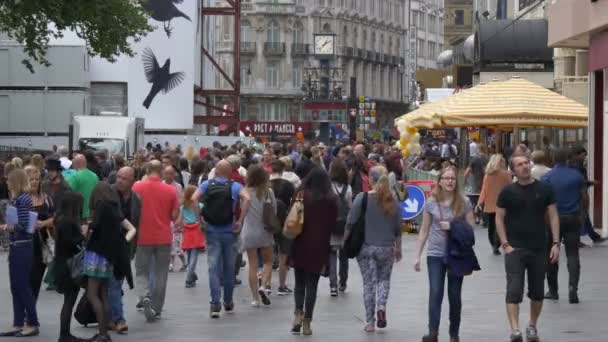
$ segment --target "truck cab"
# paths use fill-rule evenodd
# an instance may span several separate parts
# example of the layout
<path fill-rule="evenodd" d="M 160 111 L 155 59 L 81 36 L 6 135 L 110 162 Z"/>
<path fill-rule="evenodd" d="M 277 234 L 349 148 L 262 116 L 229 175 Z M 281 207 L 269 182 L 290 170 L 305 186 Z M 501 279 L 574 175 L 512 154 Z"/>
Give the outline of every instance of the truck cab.
<path fill-rule="evenodd" d="M 85 150 L 96 151 L 106 150 L 109 156 L 119 154 L 129 158 L 133 156 L 139 149 L 144 147 L 144 118 L 139 118 L 115 115 L 101 115 L 97 116 L 74 116 L 74 150 L 85 151 Z"/>

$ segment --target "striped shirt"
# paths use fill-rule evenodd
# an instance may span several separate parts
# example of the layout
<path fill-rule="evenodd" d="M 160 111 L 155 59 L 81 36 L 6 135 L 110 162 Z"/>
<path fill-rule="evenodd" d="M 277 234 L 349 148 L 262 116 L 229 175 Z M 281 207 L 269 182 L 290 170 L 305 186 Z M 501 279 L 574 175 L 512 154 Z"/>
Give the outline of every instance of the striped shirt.
<path fill-rule="evenodd" d="M 12 203 L 17 209 L 18 219 L 18 224 L 15 228 L 15 231 L 11 233 L 9 237 L 10 241 L 27 240 L 32 240 L 32 234 L 27 234 L 27 229 L 29 222 L 29 212 L 33 210 L 32 207 L 32 198 L 30 194 L 26 193 L 22 193 L 16 197 Z"/>

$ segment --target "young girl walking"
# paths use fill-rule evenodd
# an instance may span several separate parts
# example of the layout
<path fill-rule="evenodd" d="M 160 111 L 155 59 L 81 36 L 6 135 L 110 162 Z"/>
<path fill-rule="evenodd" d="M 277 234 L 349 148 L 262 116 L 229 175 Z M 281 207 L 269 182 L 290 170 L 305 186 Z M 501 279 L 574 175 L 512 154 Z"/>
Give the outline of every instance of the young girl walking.
<path fill-rule="evenodd" d="M 195 287 L 198 279 L 196 272 L 198 257 L 200 250 L 205 248 L 205 236 L 201 229 L 201 225 L 200 208 L 199 204 L 191 200 L 192 196 L 197 189 L 194 185 L 189 185 L 185 188 L 183 203 L 180 209 L 180 216 L 178 220 L 178 224 L 183 227 L 183 236 L 181 248 L 186 253 L 187 261 L 187 271 L 185 283 L 185 288 L 190 288 Z"/>

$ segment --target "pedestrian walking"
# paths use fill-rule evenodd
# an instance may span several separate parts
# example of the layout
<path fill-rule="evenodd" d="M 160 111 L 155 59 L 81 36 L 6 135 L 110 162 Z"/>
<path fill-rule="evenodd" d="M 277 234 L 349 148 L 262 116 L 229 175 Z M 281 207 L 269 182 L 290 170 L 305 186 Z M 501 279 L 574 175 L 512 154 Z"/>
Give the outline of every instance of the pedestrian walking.
<path fill-rule="evenodd" d="M 184 251 L 182 250 L 183 228 L 177 221 L 171 221 L 172 239 L 172 243 L 169 272 L 174 272 L 175 257 L 179 257 L 182 267 L 178 270 L 184 273 L 187 269 L 186 259 L 184 255 Z M 176 181 L 176 172 L 173 166 L 165 166 L 163 174 L 163 182 L 171 186 L 176 190 L 177 198 L 177 203 L 182 203 L 184 194 L 183 187 Z"/>
<path fill-rule="evenodd" d="M 56 212 L 55 221 L 56 251 L 55 258 L 56 288 L 57 292 L 63 295 L 63 303 L 60 314 L 60 329 L 59 342 L 84 342 L 85 339 L 74 337 L 71 333 L 71 323 L 73 310 L 77 300 L 81 285 L 72 278 L 71 273 L 67 265 L 67 260 L 79 253 L 82 248 L 84 248 L 85 240 L 81 227 L 82 195 L 71 191 L 64 194 Z"/>
<path fill-rule="evenodd" d="M 353 196 L 351 187 L 348 183 L 348 173 L 345 165 L 343 161 L 339 159 L 335 159 L 331 164 L 329 173 L 335 195 L 338 197 L 338 214 L 336 227 L 332 232 L 330 242 L 331 247 L 329 265 L 330 293 L 332 297 L 337 297 L 339 292 L 345 292 L 347 288 L 347 284 L 349 268 L 349 261 L 348 257 L 342 248 L 344 240 L 344 234 L 350 209 L 352 206 Z"/>
<path fill-rule="evenodd" d="M 197 264 L 200 250 L 205 248 L 205 239 L 203 231 L 201 229 L 201 220 L 199 203 L 192 201 L 192 195 L 196 192 L 197 187 L 189 184 L 184 191 L 184 197 L 180 211 L 180 216 L 178 220 L 178 224 L 184 227 L 182 244 L 181 248 L 185 251 L 187 259 L 187 271 L 185 283 L 185 288 L 192 288 L 196 286 L 196 282 L 198 278 L 196 271 Z"/>
<path fill-rule="evenodd" d="M 140 196 L 142 203 L 140 228 L 138 236 L 135 262 L 136 274 L 136 284 L 138 295 L 144 307 L 144 312 L 148 322 L 153 322 L 161 316 L 164 305 L 169 267 L 171 247 L 173 239 L 171 228 L 171 223 L 177 219 L 179 212 L 179 205 L 175 188 L 169 185 L 162 183 L 160 178 L 163 165 L 157 160 L 152 160 L 148 166 L 148 178 L 133 185 L 133 191 Z M 152 275 L 154 279 L 153 283 L 154 287 L 150 288 L 150 279 Z"/>
<path fill-rule="evenodd" d="M 270 203 L 276 216 L 276 198 L 270 187 L 268 175 L 262 165 L 253 164 L 248 170 L 247 186 L 245 189 L 250 200 L 249 208 L 244 217 L 240 238 L 240 250 L 247 253 L 249 270 L 248 280 L 253 299 L 252 306 L 259 307 L 260 301 L 265 305 L 270 305 L 269 291 L 271 281 L 273 257 L 273 250 L 272 248 L 274 240 L 273 233 L 265 228 L 263 220 L 265 207 L 266 203 Z M 257 273 L 258 269 L 258 259 L 261 255 L 263 267 L 261 279 L 261 286 L 258 285 Z"/>
<path fill-rule="evenodd" d="M 580 277 L 580 260 L 579 251 L 580 231 L 582 224 L 582 216 L 589 202 L 586 180 L 578 170 L 567 166 L 570 150 L 566 149 L 557 149 L 554 154 L 554 167 L 542 178 L 542 182 L 546 183 L 552 188 L 559 217 L 559 236 L 552 236 L 552 241 L 563 241 L 565 248 L 569 278 L 569 303 L 574 304 L 579 303 L 578 288 Z M 548 291 L 545 295 L 545 299 L 559 300 L 558 283 L 559 262 L 548 265 L 547 274 Z"/>
<path fill-rule="evenodd" d="M 122 214 L 119 198 L 108 183 L 100 182 L 95 188 L 91 196 L 92 220 L 88 228 L 88 240 L 84 257 L 84 274 L 87 278 L 87 298 L 91 305 L 98 323 L 98 333 L 91 341 L 96 342 L 107 342 L 112 341 L 108 334 L 109 320 L 108 313 L 111 313 L 108 298 L 108 290 L 109 282 L 113 277 L 126 279 L 130 287 L 133 288 L 133 281 L 130 263 L 131 259 L 128 244 L 135 236 L 136 232 L 135 228 Z M 126 231 L 124 235 L 122 229 Z"/>
<path fill-rule="evenodd" d="M 531 177 L 540 182 L 544 175 L 551 171 L 551 168 L 547 167 L 547 159 L 544 151 L 538 150 L 531 153 L 531 158 L 533 165 L 531 169 Z"/>
<path fill-rule="evenodd" d="M 88 162 L 84 155 L 78 154 L 73 158 L 72 168 L 76 171 L 66 179 L 72 190 L 80 193 L 83 197 L 83 220 L 88 220 L 90 215 L 90 210 L 89 206 L 91 194 L 99 181 L 98 175 L 87 168 Z"/>
<path fill-rule="evenodd" d="M 141 198 L 131 190 L 135 180 L 135 170 L 130 167 L 123 167 L 117 171 L 115 176 L 116 182 L 112 187 L 118 196 L 121 211 L 125 219 L 129 221 L 135 228 L 137 233 L 139 231 L 141 215 Z M 108 298 L 111 311 L 110 318 L 110 326 L 112 330 L 120 334 L 124 334 L 128 333 L 128 327 L 123 307 L 123 288 L 124 278 L 111 277 L 109 282 L 108 289 Z M 131 260 L 135 257 L 136 245 L 136 239 L 132 239 L 129 243 L 129 255 Z M 127 233 L 123 228 L 123 234 Z"/>
<path fill-rule="evenodd" d="M 528 288 L 528 296 L 531 300 L 530 319 L 526 332 L 527 341 L 539 341 L 537 325 L 542 309 L 544 294 L 544 280 L 547 267 L 547 260 L 546 249 L 549 242 L 546 230 L 545 218 L 548 213 L 552 237 L 560 237 L 559 219 L 554 195 L 551 187 L 546 184 L 534 180 L 531 176 L 531 168 L 529 158 L 524 154 L 517 154 L 510 160 L 510 167 L 514 172 L 518 182 L 509 185 L 502 190 L 498 197 L 496 213 L 496 228 L 505 256 L 505 267 L 507 280 L 506 289 L 506 307 L 511 330 L 511 342 L 524 342 L 519 325 L 519 306 L 523 299 L 524 283 L 527 272 Z M 560 243 L 558 238 L 553 238 L 549 255 L 551 263 L 558 262 Z"/>
<path fill-rule="evenodd" d="M 328 265 L 331 233 L 336 224 L 337 216 L 337 200 L 331 185 L 331 181 L 328 174 L 320 168 L 313 168 L 304 180 L 302 186 L 304 209 L 304 220 L 302 233 L 296 237 L 293 243 L 290 259 L 290 266 L 294 268 L 295 280 L 294 298 L 295 302 L 295 316 L 292 328 L 294 334 L 312 335 L 311 325 L 317 294 L 318 284 L 321 274 L 328 271 Z"/>
<path fill-rule="evenodd" d="M 502 155 L 498 154 L 493 154 L 487 165 L 486 169 L 476 210 L 482 210 L 486 216 L 488 224 L 488 239 L 493 250 L 494 255 L 501 255 L 499 250 L 500 244 L 496 232 L 496 223 L 495 219 L 496 211 L 496 203 L 500 192 L 508 185 L 512 183 L 512 177 L 509 171 L 505 169 L 504 165 L 506 165 L 505 161 Z"/>
<path fill-rule="evenodd" d="M 203 182 L 191 198 L 197 204 L 202 197 L 203 203 L 202 215 L 207 225 L 207 244 L 210 296 L 210 318 L 219 318 L 221 310 L 221 300 L 220 276 L 223 281 L 223 301 L 225 313 L 234 313 L 234 305 L 233 296 L 235 281 L 235 267 L 238 250 L 237 242 L 243 218 L 246 216 L 249 204 L 248 194 L 238 182 L 229 181 L 232 170 L 231 164 L 225 160 L 221 160 L 216 167 L 216 174 L 213 180 Z M 241 200 L 241 216 L 235 220 L 236 207 Z"/>
<path fill-rule="evenodd" d="M 401 216 L 400 207 L 390 188 L 387 170 L 382 166 L 375 166 L 370 171 L 370 183 L 372 190 L 367 193 L 360 193 L 356 198 L 348 218 L 348 224 L 356 224 L 361 212 L 365 209 L 365 239 L 357 259 L 363 279 L 364 304 L 366 315 L 366 324 L 364 328 L 365 332 L 374 332 L 376 326 L 381 329 L 387 327 L 387 305 L 390 288 L 390 280 L 394 262 L 401 260 Z M 366 198 L 366 208 L 362 208 L 365 196 Z"/>
<path fill-rule="evenodd" d="M 288 180 L 284 177 L 284 172 L 286 165 L 283 158 L 287 158 L 291 162 L 290 157 L 284 157 L 279 160 L 272 161 L 272 173 L 269 178 L 271 186 L 277 202 L 277 215 L 279 219 L 280 226 L 283 227 L 285 221 L 296 189 L 292 182 Z M 292 294 L 293 292 L 286 284 L 287 275 L 289 270 L 288 257 L 290 255 L 292 240 L 288 239 L 281 232 L 274 235 L 275 251 L 278 256 L 279 272 L 279 285 L 277 293 L 280 296 Z"/>
<path fill-rule="evenodd" d="M 10 205 L 14 207 L 17 214 L 17 222 L 7 224 L 1 228 L 9 233 L 9 278 L 11 290 L 13 309 L 13 326 L 0 334 L 0 337 L 21 337 L 38 336 L 40 332 L 35 300 L 32 289 L 30 280 L 33 264 L 33 229 L 34 223 L 30 222 L 30 213 L 33 209 L 28 176 L 23 169 L 15 169 L 9 173 L 7 183 L 11 197 Z M 27 318 L 27 325 L 24 324 Z"/>
<path fill-rule="evenodd" d="M 428 327 L 429 333 L 422 338 L 422 342 L 437 342 L 438 340 L 442 304 L 444 296 L 446 277 L 449 306 L 449 333 L 451 342 L 458 342 L 461 322 L 463 277 L 449 271 L 446 262 L 449 233 L 451 223 L 457 220 L 464 220 L 473 227 L 474 223 L 473 209 L 470 202 L 461 191 L 458 181 L 456 168 L 450 166 L 441 170 L 438 176 L 437 186 L 424 209 L 421 229 L 416 246 L 416 254 L 415 269 L 418 273 L 421 269 L 421 258 L 424 247 L 428 240 L 427 257 L 427 262 L 429 281 L 429 322 Z"/>

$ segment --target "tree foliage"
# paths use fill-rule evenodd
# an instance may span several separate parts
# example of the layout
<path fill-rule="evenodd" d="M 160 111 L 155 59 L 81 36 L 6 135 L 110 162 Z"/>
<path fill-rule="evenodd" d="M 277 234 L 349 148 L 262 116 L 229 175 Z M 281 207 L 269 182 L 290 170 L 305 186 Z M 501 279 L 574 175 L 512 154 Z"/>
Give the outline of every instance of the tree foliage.
<path fill-rule="evenodd" d="M 113 62 L 119 54 L 134 55 L 130 45 L 131 41 L 139 41 L 145 34 L 154 28 L 148 24 L 148 15 L 141 5 L 142 0 L 0 0 L 0 30 L 5 32 L 13 39 L 25 46 L 25 52 L 33 60 L 48 67 L 49 63 L 46 57 L 49 42 L 51 38 L 61 38 L 66 30 L 74 31 L 78 36 L 86 41 L 88 53 L 92 56 L 99 56 Z M 29 59 L 22 61 L 32 73 L 33 67 Z"/>

